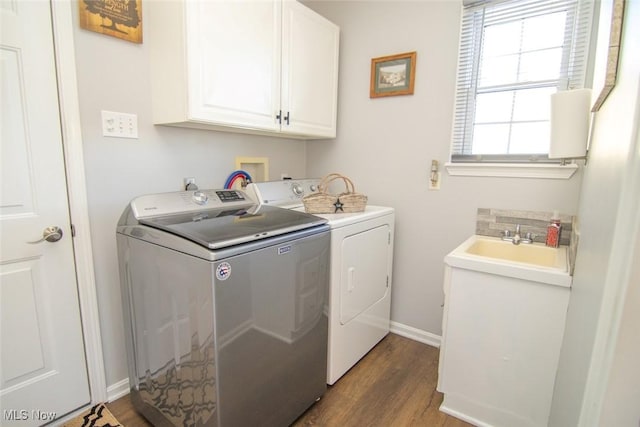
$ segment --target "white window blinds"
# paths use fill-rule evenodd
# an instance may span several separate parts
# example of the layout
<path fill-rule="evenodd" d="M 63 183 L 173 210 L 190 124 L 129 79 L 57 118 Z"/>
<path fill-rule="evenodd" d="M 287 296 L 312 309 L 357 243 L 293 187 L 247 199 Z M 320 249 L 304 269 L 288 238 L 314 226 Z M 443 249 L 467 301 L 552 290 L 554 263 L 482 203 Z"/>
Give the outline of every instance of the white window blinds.
<path fill-rule="evenodd" d="M 465 0 L 462 21 L 453 131 L 452 158 L 453 162 L 502 161 L 512 162 L 529 161 L 548 161 L 549 139 L 549 113 L 550 95 L 558 90 L 584 87 L 592 19 L 593 2 L 585 0 Z"/>

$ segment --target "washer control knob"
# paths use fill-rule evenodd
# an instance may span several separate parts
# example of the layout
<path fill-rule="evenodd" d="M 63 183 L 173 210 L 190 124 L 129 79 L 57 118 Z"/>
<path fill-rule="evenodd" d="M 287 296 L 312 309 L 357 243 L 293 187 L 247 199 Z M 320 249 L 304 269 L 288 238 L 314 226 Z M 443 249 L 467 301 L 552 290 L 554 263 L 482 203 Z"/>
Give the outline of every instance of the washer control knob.
<path fill-rule="evenodd" d="M 301 196 L 304 192 L 304 190 L 302 186 L 298 183 L 294 183 L 291 188 L 293 192 L 296 196 Z"/>
<path fill-rule="evenodd" d="M 192 196 L 193 201 L 196 203 L 200 205 L 204 205 L 208 202 L 208 198 L 209 199 L 207 194 L 201 191 L 195 191 Z"/>
<path fill-rule="evenodd" d="M 318 189 L 317 185 L 313 184 L 310 185 L 310 189 L 312 192 L 316 192 Z"/>

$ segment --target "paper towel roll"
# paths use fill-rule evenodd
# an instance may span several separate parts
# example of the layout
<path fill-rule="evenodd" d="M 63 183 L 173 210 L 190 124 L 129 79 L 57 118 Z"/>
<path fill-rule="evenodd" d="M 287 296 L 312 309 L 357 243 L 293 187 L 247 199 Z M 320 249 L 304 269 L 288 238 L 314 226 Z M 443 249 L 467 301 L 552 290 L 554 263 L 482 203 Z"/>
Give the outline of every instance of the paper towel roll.
<path fill-rule="evenodd" d="M 551 95 L 551 115 L 550 122 L 551 134 L 549 158 L 578 158 L 586 155 L 588 137 L 589 133 L 591 98 L 591 89 L 577 89 L 575 90 L 560 91 Z"/>

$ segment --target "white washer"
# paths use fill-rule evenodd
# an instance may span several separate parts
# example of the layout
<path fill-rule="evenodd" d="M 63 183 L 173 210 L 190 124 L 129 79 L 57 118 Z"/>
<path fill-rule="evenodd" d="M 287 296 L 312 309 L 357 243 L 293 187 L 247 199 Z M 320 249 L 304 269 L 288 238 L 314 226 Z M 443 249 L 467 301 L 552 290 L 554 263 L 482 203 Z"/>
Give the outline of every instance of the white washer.
<path fill-rule="evenodd" d="M 329 306 L 329 329 L 327 383 L 332 385 L 389 333 L 395 212 L 391 207 L 367 206 L 364 212 L 350 213 L 320 214 L 316 216 L 327 219 L 331 229 L 331 248 Z M 303 211 L 302 197 L 316 190 L 320 179 L 306 179 L 251 183 L 247 188 L 247 194 L 259 203 Z"/>

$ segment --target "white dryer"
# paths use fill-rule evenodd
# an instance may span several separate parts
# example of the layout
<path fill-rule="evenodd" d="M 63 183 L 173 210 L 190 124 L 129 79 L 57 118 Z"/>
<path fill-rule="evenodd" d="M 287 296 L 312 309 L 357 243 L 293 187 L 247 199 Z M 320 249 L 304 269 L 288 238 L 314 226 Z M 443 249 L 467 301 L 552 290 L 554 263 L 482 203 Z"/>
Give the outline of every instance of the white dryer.
<path fill-rule="evenodd" d="M 316 215 L 328 220 L 331 230 L 330 234 L 331 246 L 329 305 L 328 309 L 329 323 L 327 383 L 332 385 L 389 333 L 395 212 L 391 207 L 367 206 L 364 212 L 325 214 Z M 301 197 L 317 190 L 319 179 L 301 179 L 248 184 L 247 194 L 261 204 L 304 210 Z"/>

